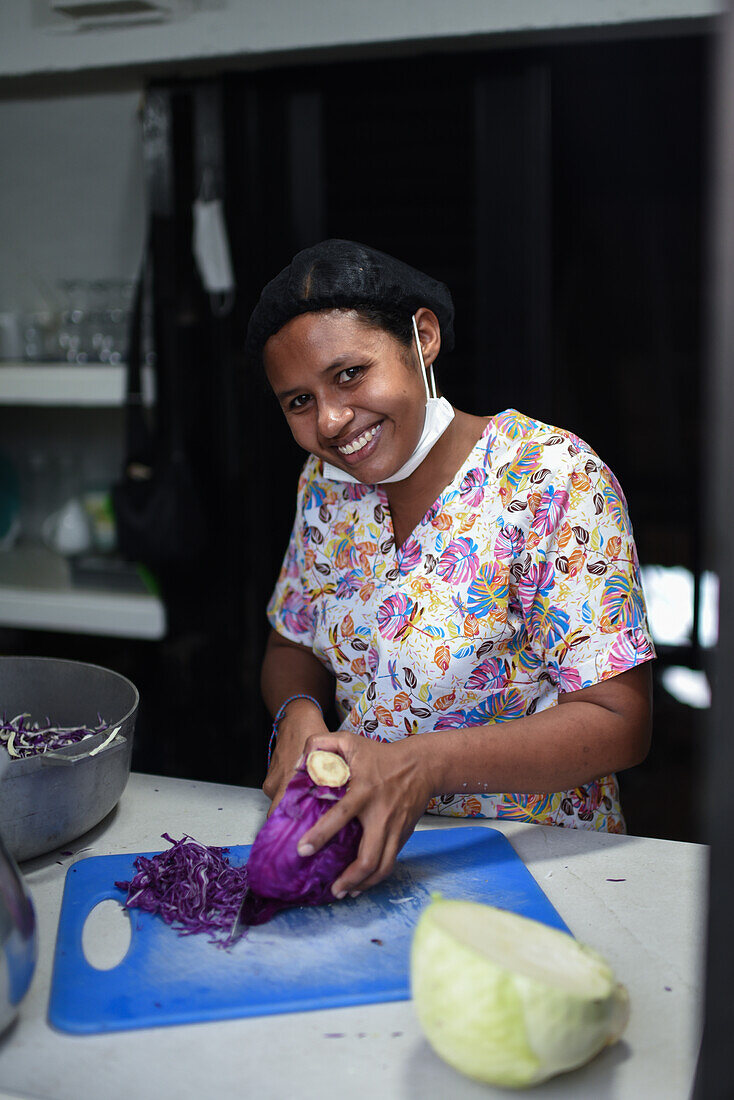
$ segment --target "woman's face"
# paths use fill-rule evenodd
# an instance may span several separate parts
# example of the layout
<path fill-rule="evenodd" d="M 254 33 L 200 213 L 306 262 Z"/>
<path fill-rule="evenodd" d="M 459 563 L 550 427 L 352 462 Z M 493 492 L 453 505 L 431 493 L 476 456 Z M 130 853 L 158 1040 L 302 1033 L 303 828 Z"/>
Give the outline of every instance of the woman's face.
<path fill-rule="evenodd" d="M 354 310 L 329 310 L 295 316 L 265 343 L 264 354 L 266 374 L 295 439 L 303 449 L 350 473 L 355 478 L 370 485 L 389 477 L 407 461 L 421 436 L 425 412 L 425 388 L 416 353 L 406 348 L 390 333 L 362 322 Z M 428 309 L 418 313 L 427 315 L 429 328 L 435 319 Z M 418 327 L 425 330 L 426 318 L 422 317 Z"/>

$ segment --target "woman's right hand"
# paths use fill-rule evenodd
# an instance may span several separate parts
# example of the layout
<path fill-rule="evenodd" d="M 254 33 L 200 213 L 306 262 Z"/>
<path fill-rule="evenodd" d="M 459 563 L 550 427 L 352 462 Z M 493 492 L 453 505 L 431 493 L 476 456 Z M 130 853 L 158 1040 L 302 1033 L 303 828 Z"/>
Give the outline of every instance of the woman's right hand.
<path fill-rule="evenodd" d="M 262 788 L 264 792 L 272 801 L 267 814 L 270 816 L 280 800 L 301 759 L 307 739 L 314 734 L 323 734 L 329 732 L 321 712 L 313 702 L 307 699 L 294 699 L 289 705 L 279 723 L 269 769 Z"/>

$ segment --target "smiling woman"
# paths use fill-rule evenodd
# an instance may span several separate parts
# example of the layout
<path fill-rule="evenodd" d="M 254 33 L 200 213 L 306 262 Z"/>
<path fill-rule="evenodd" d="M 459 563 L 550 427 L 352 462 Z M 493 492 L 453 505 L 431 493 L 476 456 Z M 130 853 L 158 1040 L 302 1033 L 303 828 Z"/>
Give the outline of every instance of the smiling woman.
<path fill-rule="evenodd" d="M 296 316 L 267 341 L 264 356 L 268 378 L 285 414 L 294 437 L 304 449 L 322 458 L 327 465 L 325 473 L 334 480 L 357 480 L 363 483 L 384 483 L 400 473 L 415 450 L 422 433 L 425 419 L 426 386 L 421 371 L 414 368 L 412 352 L 391 334 L 365 322 L 357 310 L 336 309 Z M 424 308 L 416 311 L 415 322 L 427 354 L 435 358 L 440 344 L 440 329 L 434 313 Z M 454 416 L 450 406 L 444 402 L 450 414 L 445 420 L 445 428 Z"/>
<path fill-rule="evenodd" d="M 483 417 L 453 409 L 436 391 L 432 364 L 453 342 L 453 308 L 448 288 L 395 259 L 353 242 L 329 241 L 303 251 L 265 289 L 249 323 L 248 361 L 262 364 L 294 438 L 309 455 L 300 480 L 294 529 L 268 613 L 272 628 L 262 672 L 263 697 L 274 716 L 274 750 L 264 788 L 276 806 L 303 752 L 321 748 L 343 754 L 352 775 L 346 795 L 301 839 L 301 855 L 317 850 L 353 817 L 364 830 L 358 856 L 333 885 L 336 896 L 357 892 L 385 878 L 422 812 L 494 817 L 620 832 L 624 827 L 615 772 L 645 758 L 650 736 L 649 662 L 654 654 L 647 625 L 632 532 L 622 491 L 603 461 L 577 435 L 510 410 Z M 333 702 L 338 718 L 338 732 L 330 732 L 323 717 Z"/>

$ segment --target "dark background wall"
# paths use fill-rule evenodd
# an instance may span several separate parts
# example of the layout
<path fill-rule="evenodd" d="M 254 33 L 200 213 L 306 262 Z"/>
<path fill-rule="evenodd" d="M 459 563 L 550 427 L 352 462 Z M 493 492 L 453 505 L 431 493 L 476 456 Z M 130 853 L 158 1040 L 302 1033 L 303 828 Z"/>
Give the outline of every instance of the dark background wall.
<path fill-rule="evenodd" d="M 176 381 L 186 396 L 186 443 L 206 510 L 208 545 L 194 565 L 162 576 L 171 625 L 168 638 L 158 643 L 3 630 L 0 639 L 3 651 L 65 655 L 106 664 L 134 678 L 143 696 L 133 765 L 139 770 L 256 785 L 262 781 L 269 721 L 259 698 L 259 666 L 266 634 L 264 611 L 292 523 L 295 483 L 302 460 L 262 379 L 246 375 L 241 355 L 247 318 L 261 287 L 299 248 L 329 235 L 359 239 L 397 255 L 449 283 L 457 306 L 457 350 L 441 364 L 440 385 L 453 404 L 484 415 L 511 406 L 576 431 L 595 447 L 620 478 L 628 497 L 642 562 L 702 569 L 702 339 L 702 209 L 705 186 L 709 43 L 705 36 L 627 41 L 344 63 L 167 83 L 174 111 L 175 231 L 182 257 L 174 322 L 179 331 Z M 699 713 L 674 701 L 659 684 L 666 662 L 702 663 L 695 645 L 682 653 L 662 650 L 657 664 L 655 738 L 649 761 L 621 778 L 630 831 L 683 839 L 697 838 Z M 219 98 L 225 157 L 224 194 L 238 284 L 236 310 L 224 320 L 213 318 L 189 260 L 190 206 L 196 187 L 194 134 L 197 96 L 213 86 Z"/>

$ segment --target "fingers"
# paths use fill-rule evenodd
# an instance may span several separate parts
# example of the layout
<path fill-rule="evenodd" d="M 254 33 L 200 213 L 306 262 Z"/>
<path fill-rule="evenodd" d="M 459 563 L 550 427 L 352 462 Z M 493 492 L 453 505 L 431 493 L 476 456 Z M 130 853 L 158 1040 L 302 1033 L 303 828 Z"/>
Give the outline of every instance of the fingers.
<path fill-rule="evenodd" d="M 304 745 L 304 757 L 313 751 L 320 750 L 340 753 L 348 763 L 351 755 L 350 750 L 357 746 L 353 744 L 359 740 L 354 734 L 326 732 L 310 735 Z"/>
<path fill-rule="evenodd" d="M 348 893 L 355 896 L 363 890 L 377 884 L 391 873 L 404 839 L 399 830 L 389 830 L 383 822 L 382 827 L 364 830 L 357 857 L 342 873 L 332 885 L 332 892 L 336 898 L 342 898 Z M 298 854 L 305 858 L 320 850 L 337 834 L 350 819 L 359 816 L 359 804 L 347 794 L 326 812 L 314 826 L 304 834 L 298 845 Z"/>
<path fill-rule="evenodd" d="M 356 897 L 364 890 L 381 882 L 392 873 L 400 847 L 389 839 L 383 848 L 380 844 L 361 844 L 357 858 L 333 884 L 332 891 L 336 898 L 342 898 L 347 894 Z"/>
<path fill-rule="evenodd" d="M 293 774 L 304 763 L 305 755 L 301 754 L 292 765 L 290 761 L 286 764 L 282 763 L 279 756 L 275 756 L 268 772 L 262 785 L 262 789 L 266 796 L 273 801 L 269 811 L 268 817 L 280 800 Z"/>
<path fill-rule="evenodd" d="M 326 844 L 353 818 L 360 820 L 363 832 L 356 858 L 339 876 L 332 886 L 332 893 L 340 899 L 348 893 L 353 896 L 383 880 L 392 872 L 400 849 L 411 832 L 427 801 L 422 792 L 424 784 L 413 782 L 413 770 L 406 768 L 402 757 L 396 757 L 391 746 L 384 746 L 347 732 L 327 732 L 311 735 L 304 744 L 304 755 L 317 750 L 337 752 L 349 763 L 352 774 L 345 793 L 303 836 L 298 845 L 298 854 L 305 858 L 314 854 Z"/>
<path fill-rule="evenodd" d="M 267 816 L 271 813 L 277 803 L 283 795 L 288 779 L 283 777 L 282 769 L 278 768 L 271 768 L 264 781 L 262 787 L 263 792 L 271 801 L 271 805 Z"/>
<path fill-rule="evenodd" d="M 267 817 L 269 818 L 277 807 L 285 792 L 287 784 L 282 784 L 276 788 L 275 792 L 272 796 L 268 795 L 272 800 L 267 812 Z M 266 795 L 269 792 L 265 791 Z"/>

